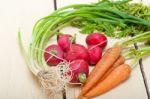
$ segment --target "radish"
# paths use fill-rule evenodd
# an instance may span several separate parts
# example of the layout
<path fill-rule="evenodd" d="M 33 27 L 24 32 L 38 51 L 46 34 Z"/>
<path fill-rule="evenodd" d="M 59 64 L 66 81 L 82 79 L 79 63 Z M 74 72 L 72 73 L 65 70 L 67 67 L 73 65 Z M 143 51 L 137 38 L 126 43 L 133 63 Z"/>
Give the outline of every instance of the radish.
<path fill-rule="evenodd" d="M 107 44 L 107 40 L 106 36 L 100 33 L 93 33 L 91 34 L 86 37 L 86 41 L 87 45 L 90 45 L 88 46 L 93 45 L 97 45 L 101 47 L 103 49 Z"/>
<path fill-rule="evenodd" d="M 60 62 L 63 61 L 63 50 L 57 45 L 54 44 L 49 46 L 45 49 L 44 56 L 45 60 L 49 66 L 53 65 L 51 66 L 56 65 Z"/>
<path fill-rule="evenodd" d="M 77 59 L 79 60 L 75 60 L 71 62 L 69 66 L 72 71 L 72 78 L 70 82 L 73 83 L 84 83 L 86 79 L 88 76 L 89 72 L 89 68 L 87 62 L 81 59 Z"/>
<path fill-rule="evenodd" d="M 83 45 L 77 44 L 72 44 L 69 51 L 66 53 L 66 60 L 68 61 L 72 61 L 78 59 L 82 59 L 88 62 L 89 58 L 88 51 Z"/>
<path fill-rule="evenodd" d="M 101 59 L 102 55 L 102 48 L 101 48 L 98 46 L 91 46 L 88 48 L 89 58 L 89 64 L 94 65 Z"/>
<path fill-rule="evenodd" d="M 57 39 L 58 44 L 62 49 L 65 53 L 66 52 L 69 50 L 71 43 L 74 43 L 75 42 L 73 37 L 69 34 L 62 34 L 58 36 L 58 41 Z"/>

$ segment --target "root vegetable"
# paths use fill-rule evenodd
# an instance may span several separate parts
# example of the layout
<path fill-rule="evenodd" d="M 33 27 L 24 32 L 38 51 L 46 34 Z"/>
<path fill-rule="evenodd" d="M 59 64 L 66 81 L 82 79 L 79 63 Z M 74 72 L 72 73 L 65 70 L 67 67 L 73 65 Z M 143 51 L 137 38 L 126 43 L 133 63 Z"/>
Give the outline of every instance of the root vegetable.
<path fill-rule="evenodd" d="M 61 47 L 64 52 L 67 52 L 69 50 L 70 46 L 73 41 L 72 42 L 73 38 L 70 34 L 63 34 L 58 36 L 58 41 L 57 41 L 59 46 Z"/>
<path fill-rule="evenodd" d="M 85 82 L 87 77 L 88 77 L 89 72 L 89 68 L 87 62 L 81 59 L 76 60 L 72 61 L 70 65 L 69 64 L 71 71 L 72 69 L 72 78 L 70 82 L 73 83 L 84 83 Z"/>
<path fill-rule="evenodd" d="M 89 98 L 97 96 L 102 94 L 110 90 L 118 85 L 124 81 L 129 78 L 131 71 L 131 70 L 130 66 L 126 64 L 123 64 L 119 66 L 112 71 L 103 81 L 99 83 L 87 93 L 84 95 L 85 97 Z"/>
<path fill-rule="evenodd" d="M 98 45 L 103 49 L 107 44 L 107 40 L 106 36 L 100 33 L 93 33 L 89 35 L 88 35 L 86 39 L 87 46 L 88 45 Z"/>
<path fill-rule="evenodd" d="M 79 99 L 89 91 L 94 85 L 98 83 L 98 82 L 102 77 L 107 70 L 113 65 L 120 55 L 121 53 L 121 48 L 119 47 L 111 47 L 113 48 L 109 48 L 105 53 L 101 59 L 96 65 L 95 67 L 91 72 L 89 76 L 86 81 L 85 85 L 82 87 L 81 92 L 78 98 Z"/>
<path fill-rule="evenodd" d="M 96 46 L 97 47 L 93 46 L 91 46 L 88 48 L 89 58 L 89 64 L 94 65 L 101 59 L 102 55 L 102 49 L 100 47 Z"/>
<path fill-rule="evenodd" d="M 105 73 L 101 79 L 101 81 L 105 79 L 114 69 L 120 65 L 124 64 L 125 60 L 124 56 L 120 55 L 120 56 L 110 69 L 108 69 L 106 73 Z"/>
<path fill-rule="evenodd" d="M 51 45 L 49 46 L 45 49 L 44 56 L 45 60 L 49 66 L 53 66 L 56 65 L 63 60 L 63 52 L 61 48 L 59 46 L 54 44 L 55 45 Z"/>
<path fill-rule="evenodd" d="M 66 53 L 66 60 L 68 61 L 72 61 L 78 59 L 82 59 L 86 61 L 87 63 L 89 60 L 89 56 L 88 51 L 83 45 L 77 44 L 72 44 L 69 51 Z"/>

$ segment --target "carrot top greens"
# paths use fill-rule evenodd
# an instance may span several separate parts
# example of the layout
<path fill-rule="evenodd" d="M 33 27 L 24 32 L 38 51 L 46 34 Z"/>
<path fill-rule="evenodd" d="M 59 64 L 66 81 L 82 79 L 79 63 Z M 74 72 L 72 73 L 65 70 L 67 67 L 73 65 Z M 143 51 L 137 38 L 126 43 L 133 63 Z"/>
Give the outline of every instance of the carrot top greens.
<path fill-rule="evenodd" d="M 130 3 L 128 2 L 132 0 L 124 0 L 120 1 L 112 2 L 108 0 L 103 0 L 95 4 L 96 6 L 96 7 L 94 6 L 89 9 L 85 7 L 86 11 L 93 14 L 94 15 L 99 16 L 94 18 L 96 19 L 90 18 L 79 18 L 72 22 L 71 21 L 71 25 L 77 27 L 81 29 L 81 33 L 83 33 L 88 34 L 94 32 L 92 31 L 97 31 L 104 32 L 107 36 L 119 38 L 134 35 L 136 35 L 142 32 L 145 32 L 150 30 L 150 25 L 149 27 L 150 19 L 150 7 L 148 6 L 146 6 L 141 3 Z M 148 22 L 146 23 L 142 20 L 140 18 L 144 19 Z"/>

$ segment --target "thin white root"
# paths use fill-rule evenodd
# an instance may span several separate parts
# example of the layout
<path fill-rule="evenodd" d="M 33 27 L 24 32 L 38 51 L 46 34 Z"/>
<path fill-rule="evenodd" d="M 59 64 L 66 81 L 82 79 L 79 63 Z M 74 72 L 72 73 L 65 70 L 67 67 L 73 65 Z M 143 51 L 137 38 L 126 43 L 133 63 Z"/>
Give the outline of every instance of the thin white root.
<path fill-rule="evenodd" d="M 62 62 L 60 63 L 56 66 L 50 67 L 48 71 L 40 71 L 37 76 L 38 76 L 39 80 L 41 84 L 41 86 L 43 90 L 48 92 L 50 94 L 55 94 L 64 90 L 67 83 L 69 83 L 72 78 L 72 71 L 69 67 L 69 63 L 65 62 Z"/>

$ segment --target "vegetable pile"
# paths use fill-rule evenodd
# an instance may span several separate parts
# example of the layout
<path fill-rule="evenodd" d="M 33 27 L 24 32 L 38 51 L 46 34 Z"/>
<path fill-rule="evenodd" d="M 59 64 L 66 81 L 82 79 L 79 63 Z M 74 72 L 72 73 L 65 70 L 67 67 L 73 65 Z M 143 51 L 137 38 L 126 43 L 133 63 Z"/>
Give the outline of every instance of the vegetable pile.
<path fill-rule="evenodd" d="M 81 92 L 77 99 L 82 99 L 83 97 L 84 96 L 88 98 L 91 98 L 102 94 L 110 90 L 118 85 L 124 81 L 128 79 L 131 73 L 132 69 L 138 61 L 141 58 L 145 56 L 150 55 L 150 49 L 149 51 L 150 46 L 145 47 L 138 50 L 134 49 L 131 50 L 126 52 L 124 50 L 130 48 L 128 47 L 130 44 L 134 44 L 136 42 L 142 42 L 146 41 L 150 39 L 150 32 L 146 32 L 146 33 L 141 34 L 121 42 L 117 43 L 112 47 L 106 50 L 106 51 L 102 57 L 96 65 L 89 75 L 89 76 L 86 81 L 86 82 L 81 89 Z M 127 59 L 127 57 L 132 59 L 131 63 L 127 64 L 125 63 L 125 59 Z M 124 55 L 122 54 L 123 50 L 126 55 Z"/>
<path fill-rule="evenodd" d="M 80 83 L 84 83 L 86 79 L 87 78 L 89 73 L 89 69 L 88 65 L 94 65 L 101 59 L 102 55 L 102 49 L 104 49 L 107 44 L 107 39 L 104 34 L 98 33 L 93 33 L 87 36 L 86 40 L 85 41 L 87 42 L 88 48 L 80 44 L 77 44 L 73 36 L 69 34 L 62 34 L 61 32 L 61 34 L 57 36 L 57 44 L 48 45 L 45 49 L 44 52 L 44 58 L 47 65 L 51 67 L 52 66 L 57 66 L 61 62 L 67 62 L 69 65 L 69 67 L 72 71 L 72 77 L 70 80 L 70 82 L 75 84 Z"/>
<path fill-rule="evenodd" d="M 21 39 L 21 35 L 20 30 L 18 34 L 19 43 L 20 47 L 29 68 L 34 75 L 38 77 L 43 88 L 51 93 L 56 93 L 61 91 L 65 88 L 66 84 L 83 84 L 81 92 L 78 99 L 85 97 L 89 98 L 94 97 L 106 92 L 115 87 L 128 78 L 130 74 L 132 69 L 135 65 L 139 59 L 150 54 L 150 48 L 149 44 L 150 38 L 150 6 L 145 6 L 141 3 L 131 3 L 127 0 L 117 1 L 102 0 L 97 3 L 89 4 L 77 4 L 66 6 L 55 11 L 49 15 L 38 20 L 34 25 L 28 49 L 24 47 Z M 81 33 L 87 35 L 85 41 L 88 46 L 84 46 L 76 43 L 76 35 L 67 34 L 63 34 L 58 31 L 67 26 L 73 26 L 79 28 Z M 123 38 L 112 47 L 106 50 L 104 54 L 102 53 L 104 48 L 107 46 L 108 41 L 107 37 L 119 38 Z M 133 49 L 129 46 L 133 44 L 139 42 L 146 43 L 147 46 L 140 49 Z M 54 35 L 58 36 L 57 37 L 57 44 L 49 44 L 49 43 Z M 125 61 L 129 58 L 133 59 L 130 64 L 126 64 Z M 95 66 L 89 75 L 89 65 Z M 130 36 L 134 36 L 133 37 L 126 39 Z M 128 51 L 124 51 L 124 49 L 128 49 Z"/>

